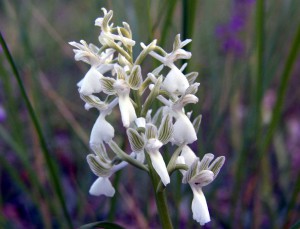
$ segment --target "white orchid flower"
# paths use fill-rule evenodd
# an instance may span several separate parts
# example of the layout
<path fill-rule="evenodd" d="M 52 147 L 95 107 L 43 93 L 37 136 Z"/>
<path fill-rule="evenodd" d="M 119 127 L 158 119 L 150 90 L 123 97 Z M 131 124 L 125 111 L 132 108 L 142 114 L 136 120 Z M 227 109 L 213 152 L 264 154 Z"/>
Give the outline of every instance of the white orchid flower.
<path fill-rule="evenodd" d="M 158 139 L 152 138 L 153 139 L 148 139 L 146 146 L 147 147 L 145 147 L 151 159 L 152 166 L 160 177 L 162 182 L 165 186 L 170 183 L 170 177 L 167 170 L 166 165 L 162 156 L 159 150 L 162 146 L 163 144 Z"/>
<path fill-rule="evenodd" d="M 163 145 L 168 143 L 171 138 L 173 133 L 173 129 L 172 120 L 170 115 L 165 115 L 162 120 L 158 131 L 156 126 L 148 122 L 145 126 L 145 134 L 139 134 L 135 129 L 129 128 L 127 129 L 127 133 L 131 148 L 135 152 L 143 152 L 145 149 L 150 157 L 152 165 L 155 170 L 160 177 L 162 182 L 165 186 L 170 182 L 170 178 L 163 158 L 159 150 Z M 138 127 L 144 127 L 145 118 L 139 118 L 136 122 Z"/>
<path fill-rule="evenodd" d="M 130 89 L 138 90 L 142 82 L 141 69 L 139 65 L 134 66 L 131 71 L 130 75 L 127 75 L 124 69 L 120 65 L 115 65 L 114 69 L 117 73 L 117 79 L 106 77 L 102 78 L 101 81 L 103 87 L 103 91 L 107 94 L 112 95 L 116 94 L 119 99 L 119 106 L 123 124 L 124 127 L 128 128 L 133 121 L 137 118 L 135 110 L 130 98 Z"/>
<path fill-rule="evenodd" d="M 103 143 L 103 142 L 108 143 L 111 141 L 114 136 L 115 132 L 113 126 L 105 119 L 107 115 L 109 115 L 114 107 L 116 106 L 118 102 L 117 98 L 113 100 L 110 104 L 107 104 L 101 101 L 98 97 L 92 95 L 90 96 L 82 96 L 82 98 L 86 103 L 89 107 L 94 107 L 98 109 L 100 113 L 92 129 L 90 137 L 90 145 L 99 145 Z"/>
<path fill-rule="evenodd" d="M 108 49 L 100 54 L 98 54 L 99 48 L 92 44 L 87 44 L 84 40 L 80 40 L 81 43 L 71 42 L 68 43 L 78 49 L 73 50 L 75 54 L 75 60 L 82 61 L 91 65 L 91 67 L 85 75 L 82 80 L 78 82 L 77 86 L 80 88 L 79 91 L 82 94 L 86 95 L 90 95 L 94 93 L 98 93 L 102 91 L 100 80 L 103 76 L 104 73 L 112 69 L 112 65 L 109 63 L 112 61 L 114 50 L 112 49 Z"/>
<path fill-rule="evenodd" d="M 184 94 L 184 93 L 189 86 L 189 83 L 187 79 L 183 73 L 173 64 L 169 66 L 171 69 L 164 80 L 162 85 L 169 93 L 176 94 L 180 94 L 180 95 Z"/>
<path fill-rule="evenodd" d="M 225 157 L 219 157 L 215 159 L 213 163 L 211 163 L 214 158 L 214 154 L 205 154 L 201 162 L 195 154 L 188 146 L 184 146 L 181 153 L 181 156 L 178 157 L 176 163 L 180 164 L 184 163 L 189 167 L 188 171 L 181 170 L 183 177 L 183 183 L 188 183 L 192 190 L 194 195 L 191 208 L 193 213 L 193 219 L 197 221 L 200 225 L 204 225 L 210 221 L 210 216 L 207 204 L 206 199 L 201 188 L 211 183 L 217 176 L 219 172 L 225 161 Z"/>
<path fill-rule="evenodd" d="M 131 122 L 132 122 L 137 118 L 135 110 L 130 98 L 129 94 L 130 92 L 130 88 L 126 81 L 122 79 L 118 80 L 117 80 L 114 85 L 114 89 L 115 89 L 119 98 L 119 106 L 123 124 L 124 127 L 128 128 Z"/>
<path fill-rule="evenodd" d="M 118 35 L 112 33 L 112 25 L 109 25 L 109 23 L 113 15 L 113 11 L 111 9 L 108 13 L 107 10 L 104 8 L 102 8 L 102 10 L 104 14 L 104 16 L 96 19 L 95 21 L 95 25 L 100 27 L 101 28 L 101 32 L 99 36 L 99 40 L 102 45 L 106 45 L 111 43 L 109 42 L 120 41 L 126 46 L 133 46 L 135 45 L 135 41 L 129 38 L 123 36 L 122 32 L 121 32 L 119 27 L 117 28 L 118 32 Z M 129 26 L 126 22 L 125 24 L 123 23 L 126 28 L 129 28 Z"/>
<path fill-rule="evenodd" d="M 90 137 L 90 144 L 102 144 L 100 143 L 105 142 L 107 143 L 112 140 L 113 137 L 115 132 L 113 126 L 108 122 L 107 122 L 105 118 L 107 114 L 100 113 L 100 114 L 95 123 L 92 129 Z"/>
<path fill-rule="evenodd" d="M 197 140 L 197 135 L 195 131 L 194 127 L 189 118 L 182 112 L 181 112 L 176 115 L 176 121 L 174 124 L 174 130 L 173 139 L 176 144 L 179 145 L 184 144 L 182 143 L 190 144 Z"/>
<path fill-rule="evenodd" d="M 118 164 L 114 165 L 112 161 L 113 160 L 110 160 L 106 152 L 105 146 L 102 144 L 99 145 L 91 144 L 91 148 L 94 152 L 96 154 L 89 154 L 87 157 L 87 161 L 93 173 L 98 176 L 98 177 L 92 185 L 89 190 L 89 194 L 97 196 L 104 195 L 110 197 L 114 196 L 115 192 L 115 190 L 112 185 L 109 179 L 113 174 L 121 169 L 127 165 L 128 163 L 124 161 Z"/>

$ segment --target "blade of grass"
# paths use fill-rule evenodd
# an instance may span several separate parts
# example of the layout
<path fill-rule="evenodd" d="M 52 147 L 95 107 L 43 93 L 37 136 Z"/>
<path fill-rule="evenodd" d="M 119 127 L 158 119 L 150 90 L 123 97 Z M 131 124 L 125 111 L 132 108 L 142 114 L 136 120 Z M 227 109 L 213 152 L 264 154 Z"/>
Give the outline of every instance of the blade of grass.
<path fill-rule="evenodd" d="M 168 8 L 167 9 L 166 16 L 162 27 L 160 40 L 160 44 L 163 48 L 165 46 L 166 40 L 169 30 L 170 26 L 172 23 L 172 18 L 178 1 L 176 0 L 171 0 L 173 1 L 169 1 L 167 5 Z M 160 16 L 159 14 L 158 16 Z"/>
<path fill-rule="evenodd" d="M 249 136 L 244 138 L 243 148 L 238 156 L 237 163 L 234 180 L 233 190 L 231 198 L 232 206 L 230 216 L 231 222 L 235 222 L 235 212 L 239 198 L 237 198 L 241 189 L 240 188 L 242 181 L 246 171 L 244 165 L 247 159 L 247 152 L 252 150 L 254 151 L 258 148 L 258 144 L 251 144 L 259 141 L 261 133 L 260 134 L 261 118 L 261 102 L 263 94 L 263 89 L 264 69 L 265 65 L 264 60 L 264 16 L 265 18 L 264 9 L 264 0 L 258 0 L 256 3 L 256 59 L 256 80 L 254 88 L 253 99 L 254 100 L 253 104 L 252 115 L 249 116 L 249 121 L 248 125 L 252 126 L 254 122 L 254 128 L 249 128 L 251 132 Z"/>
<path fill-rule="evenodd" d="M 183 0 L 182 3 L 182 8 L 183 12 L 182 17 L 183 22 L 182 25 L 182 31 L 183 35 L 182 39 L 190 39 L 193 37 L 195 21 L 196 18 L 197 6 L 198 1 L 190 0 Z M 186 50 L 190 50 L 190 44 L 188 44 L 185 48 Z"/>
<path fill-rule="evenodd" d="M 262 143 L 262 149 L 260 153 L 260 158 L 266 157 L 266 153 L 275 133 L 277 127 L 279 123 L 282 112 L 285 96 L 288 85 L 289 80 L 291 76 L 292 70 L 297 58 L 300 47 L 300 24 L 299 24 L 293 41 L 287 58 L 283 72 L 281 78 L 280 85 L 277 91 L 278 96 L 273 110 L 273 115 L 270 124 L 270 126 Z M 296 204 L 296 198 L 300 191 L 300 174 L 298 176 L 292 195 L 290 202 L 289 202 L 287 211 L 284 222 L 285 226 L 289 223 L 289 219 L 290 213 Z"/>
<path fill-rule="evenodd" d="M 40 72 L 39 77 L 40 84 L 42 87 L 44 94 L 53 102 L 57 109 L 65 120 L 72 128 L 73 130 L 84 145 L 88 145 L 89 140 L 89 136 L 88 135 L 79 124 L 74 117 L 74 116 L 68 107 L 68 106 L 58 94 L 56 93 L 51 84 L 47 78 L 44 73 Z"/>
<path fill-rule="evenodd" d="M 266 136 L 263 140 L 262 145 L 262 149 L 261 156 L 265 155 L 265 153 L 267 150 L 270 144 L 278 124 L 280 120 L 281 115 L 286 92 L 291 75 L 293 67 L 297 59 L 300 46 L 300 24 L 299 24 L 293 41 L 287 58 L 286 61 L 279 85 L 279 87 L 277 91 L 277 97 L 274 108 L 272 113 L 273 115 L 271 120 L 269 129 L 267 131 Z"/>
<path fill-rule="evenodd" d="M 182 40 L 189 39 L 191 39 L 193 36 L 194 28 L 196 17 L 197 5 L 198 1 L 190 0 L 182 0 Z M 192 46 L 191 47 L 192 43 L 190 43 L 185 46 L 185 50 L 190 51 Z M 188 72 L 189 65 L 188 65 L 185 70 L 185 72 Z M 186 60 L 181 63 L 187 62 Z"/>
<path fill-rule="evenodd" d="M 66 204 L 63 196 L 62 187 L 59 178 L 58 173 L 58 169 L 54 162 L 48 149 L 47 144 L 43 135 L 41 127 L 39 122 L 35 114 L 35 112 L 28 97 L 20 76 L 14 61 L 11 55 L 4 39 L 0 31 L 0 42 L 3 50 L 7 59 L 7 60 L 11 67 L 14 75 L 16 79 L 21 92 L 22 96 L 24 100 L 31 119 L 37 133 L 42 150 L 48 169 L 52 184 L 54 185 L 54 189 L 56 194 L 58 198 L 63 211 L 64 216 L 69 228 L 73 228 L 71 218 L 67 210 Z"/>

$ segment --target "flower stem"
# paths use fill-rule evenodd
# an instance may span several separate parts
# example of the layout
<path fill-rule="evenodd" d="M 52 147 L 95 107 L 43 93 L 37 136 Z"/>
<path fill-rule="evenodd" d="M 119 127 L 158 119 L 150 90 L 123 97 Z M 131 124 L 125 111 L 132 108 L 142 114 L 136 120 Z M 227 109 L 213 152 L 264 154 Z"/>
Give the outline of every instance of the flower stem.
<path fill-rule="evenodd" d="M 166 195 L 165 194 L 165 190 L 157 191 L 157 187 L 160 181 L 160 179 L 158 175 L 154 169 L 150 158 L 148 154 L 146 153 L 147 164 L 149 165 L 149 174 L 151 178 L 152 183 L 154 190 L 156 203 L 158 211 L 158 212 L 162 226 L 163 229 L 173 229 L 173 227 L 172 222 L 170 217 L 168 208 L 167 203 Z"/>

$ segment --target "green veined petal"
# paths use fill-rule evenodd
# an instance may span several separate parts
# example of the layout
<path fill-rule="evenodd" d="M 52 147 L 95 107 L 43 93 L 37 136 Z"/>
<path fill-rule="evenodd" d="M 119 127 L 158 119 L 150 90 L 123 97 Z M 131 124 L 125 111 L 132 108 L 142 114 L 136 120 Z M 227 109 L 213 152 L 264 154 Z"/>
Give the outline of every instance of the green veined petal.
<path fill-rule="evenodd" d="M 208 167 L 210 163 L 214 158 L 214 155 L 210 153 L 207 154 L 206 153 L 200 162 L 198 170 L 199 168 L 199 171 L 204 170 L 206 170 Z"/>
<path fill-rule="evenodd" d="M 158 131 L 158 139 L 164 144 L 168 143 L 171 138 L 173 134 L 173 127 L 172 120 L 170 115 L 165 115 L 167 116 L 163 117 L 161 124 Z"/>
<path fill-rule="evenodd" d="M 141 67 L 139 65 L 135 65 L 132 69 L 131 73 L 128 79 L 128 83 L 131 88 L 135 90 L 138 90 L 141 85 L 143 80 L 142 78 Z"/>
<path fill-rule="evenodd" d="M 183 178 L 182 183 L 188 183 L 191 179 L 191 178 L 197 174 L 198 170 L 199 158 L 197 158 L 190 167 L 184 175 Z"/>
<path fill-rule="evenodd" d="M 131 128 L 128 128 L 127 130 L 127 134 L 131 147 L 131 149 L 135 152 L 139 152 L 143 150 L 144 148 L 145 142 L 142 136 L 135 130 Z"/>
<path fill-rule="evenodd" d="M 114 84 L 116 81 L 115 79 L 108 77 L 104 77 L 100 79 L 100 83 L 101 82 L 104 93 L 109 94 L 107 95 L 112 95 L 116 93 L 115 89 L 114 88 Z"/>
<path fill-rule="evenodd" d="M 146 135 L 147 139 L 156 138 L 157 136 L 157 127 L 152 124 L 146 124 Z"/>
<path fill-rule="evenodd" d="M 221 157 L 216 158 L 212 164 L 210 165 L 208 169 L 211 170 L 214 174 L 214 179 L 215 179 L 219 172 L 225 161 L 225 157 L 223 156 L 219 156 Z"/>
<path fill-rule="evenodd" d="M 97 161 L 97 156 L 93 154 L 89 154 L 87 157 L 87 161 L 89 165 L 90 168 L 94 174 L 100 177 L 106 177 L 110 175 L 111 165 L 109 164 L 101 163 L 98 159 Z"/>

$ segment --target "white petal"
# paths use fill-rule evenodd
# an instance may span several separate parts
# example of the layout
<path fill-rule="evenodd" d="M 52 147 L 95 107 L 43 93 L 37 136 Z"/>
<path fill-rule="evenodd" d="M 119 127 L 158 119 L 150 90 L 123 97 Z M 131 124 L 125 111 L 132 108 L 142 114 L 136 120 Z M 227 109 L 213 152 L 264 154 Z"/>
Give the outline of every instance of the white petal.
<path fill-rule="evenodd" d="M 178 156 L 176 160 L 176 164 L 186 164 L 185 161 L 184 157 L 182 156 Z M 183 175 L 187 172 L 185 170 L 180 170 L 180 171 Z"/>
<path fill-rule="evenodd" d="M 149 139 L 146 145 L 146 149 L 149 151 L 155 151 L 162 147 L 163 145 L 163 143 L 157 139 L 156 138 L 152 138 L 150 139 Z"/>
<path fill-rule="evenodd" d="M 192 203 L 192 205 L 193 219 L 197 221 L 201 225 L 203 225 L 209 222 L 210 222 L 210 216 L 207 204 L 206 199 L 203 193 L 201 188 L 196 188 L 198 187 L 191 186 L 194 196 Z"/>
<path fill-rule="evenodd" d="M 128 128 L 131 122 L 135 121 L 137 117 L 136 114 L 135 110 L 132 103 L 131 102 L 129 95 L 121 95 L 123 96 L 119 96 L 119 106 L 122 119 L 123 125 L 124 127 Z"/>
<path fill-rule="evenodd" d="M 95 123 L 92 129 L 90 137 L 90 144 L 94 144 L 96 145 L 100 144 L 104 141 L 105 142 L 109 142 L 114 136 L 114 129 L 111 124 L 106 121 L 104 116 L 100 114 Z"/>
<path fill-rule="evenodd" d="M 186 115 L 182 114 L 181 113 L 178 117 L 177 121 L 174 124 L 174 128 L 173 137 L 176 144 L 179 145 L 184 143 L 188 144 L 192 143 L 197 140 L 197 136 L 194 128 L 193 125 Z"/>
<path fill-rule="evenodd" d="M 96 196 L 105 195 L 105 196 L 110 197 L 114 196 L 115 192 L 115 190 L 112 185 L 108 178 L 105 178 L 99 177 L 92 185 L 90 188 L 89 193 L 92 195 Z"/>
<path fill-rule="evenodd" d="M 164 81 L 163 80 L 163 85 L 166 90 L 171 93 L 182 94 L 184 94 L 186 90 L 189 86 L 189 83 L 186 77 L 185 76 L 176 66 L 172 66 L 171 70 L 170 71 L 167 75 Z"/>
<path fill-rule="evenodd" d="M 140 152 L 136 153 L 136 160 L 142 163 L 144 163 L 145 159 L 145 154 L 143 150 L 142 152 Z"/>
<path fill-rule="evenodd" d="M 183 156 L 184 159 L 187 166 L 188 164 L 189 168 L 197 158 L 197 157 L 193 151 L 192 151 L 190 147 L 186 146 L 185 145 L 182 149 L 181 156 Z"/>
<path fill-rule="evenodd" d="M 112 173 L 112 174 L 120 170 L 126 166 L 128 165 L 128 163 L 124 161 L 122 161 L 122 162 L 118 164 L 113 166 L 111 171 Z"/>
<path fill-rule="evenodd" d="M 76 85 L 80 86 L 79 92 L 85 95 L 90 95 L 93 93 L 98 93 L 102 91 L 102 87 L 100 81 L 100 79 L 104 76 L 93 67 L 91 67 L 82 80 Z"/>
<path fill-rule="evenodd" d="M 144 117 L 140 117 L 135 120 L 135 123 L 139 129 L 141 127 L 144 128 L 146 127 L 146 121 Z"/>
<path fill-rule="evenodd" d="M 157 173 L 160 177 L 162 181 L 162 183 L 166 186 L 169 182 L 170 184 L 170 178 L 164 161 L 162 156 L 158 150 L 154 151 L 148 151 L 149 155 L 150 156 L 153 167 Z"/>
<path fill-rule="evenodd" d="M 87 103 L 85 103 L 84 108 L 87 110 L 91 109 L 92 107 L 93 109 L 93 106 Z"/>

